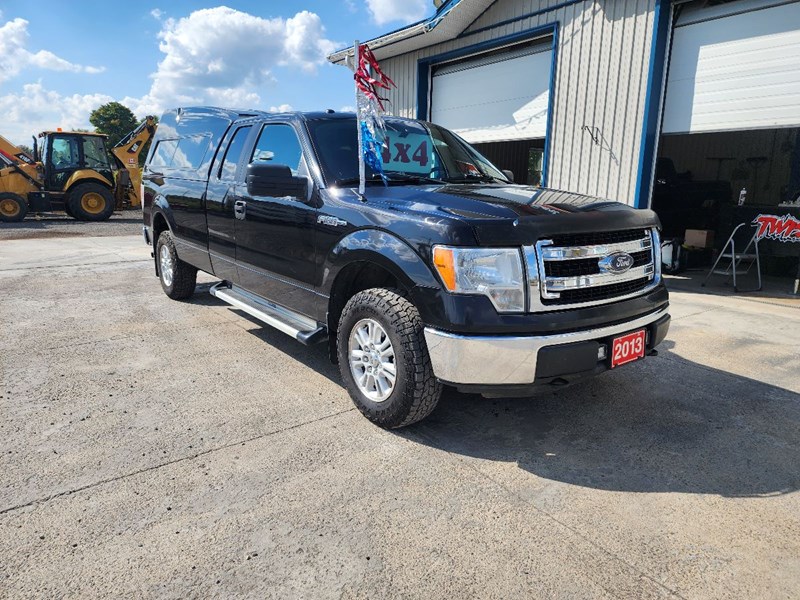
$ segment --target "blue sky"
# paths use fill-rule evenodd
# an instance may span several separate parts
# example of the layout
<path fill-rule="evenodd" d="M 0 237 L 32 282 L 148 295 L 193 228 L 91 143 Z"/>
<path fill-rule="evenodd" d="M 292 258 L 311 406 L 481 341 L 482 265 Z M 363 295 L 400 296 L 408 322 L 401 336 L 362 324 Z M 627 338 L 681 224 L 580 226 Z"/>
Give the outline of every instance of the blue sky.
<path fill-rule="evenodd" d="M 354 39 L 366 40 L 433 13 L 433 0 L 344 0 L 260 1 L 250 0 L 215 2 L 161 0 L 127 3 L 92 0 L 23 2 L 0 0 L 0 114 L 4 114 L 1 133 L 16 142 L 29 143 L 31 134 L 54 127 L 88 127 L 88 113 L 102 103 L 115 99 L 126 104 L 140 116 L 172 106 L 199 103 L 253 108 L 309 110 L 344 107 L 353 105 L 352 79 L 345 68 L 328 64 L 323 58 L 330 51 L 351 44 Z"/>

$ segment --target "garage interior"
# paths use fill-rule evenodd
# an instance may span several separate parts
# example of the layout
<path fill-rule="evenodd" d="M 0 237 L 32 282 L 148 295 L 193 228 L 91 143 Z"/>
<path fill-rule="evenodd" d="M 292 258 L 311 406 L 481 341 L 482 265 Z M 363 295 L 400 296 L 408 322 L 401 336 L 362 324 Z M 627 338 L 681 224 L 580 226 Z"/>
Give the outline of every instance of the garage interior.
<path fill-rule="evenodd" d="M 759 213 L 800 216 L 800 2 L 769 2 L 762 0 L 737 0 L 725 2 L 696 2 L 676 6 L 663 115 L 651 204 L 662 220 L 665 237 L 684 238 L 687 230 L 713 231 L 713 236 L 705 236 L 705 247 L 692 251 L 690 266 L 710 267 L 715 251 L 720 252 L 735 225 L 752 221 Z M 759 246 L 762 257 L 762 273 L 795 278 L 800 251 L 797 244 L 762 241 Z"/>

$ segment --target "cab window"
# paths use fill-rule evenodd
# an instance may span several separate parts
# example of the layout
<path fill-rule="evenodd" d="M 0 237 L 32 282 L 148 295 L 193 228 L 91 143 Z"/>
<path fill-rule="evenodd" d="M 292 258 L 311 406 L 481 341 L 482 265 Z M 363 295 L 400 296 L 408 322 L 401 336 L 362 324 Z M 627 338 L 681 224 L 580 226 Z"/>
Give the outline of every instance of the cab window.
<path fill-rule="evenodd" d="M 218 178 L 222 180 L 232 180 L 235 178 L 237 167 L 246 143 L 251 127 L 247 126 L 237 129 L 227 149 L 218 173 Z"/>
<path fill-rule="evenodd" d="M 291 126 L 284 124 L 266 124 L 262 130 L 249 162 L 268 161 L 277 165 L 286 165 L 290 167 L 293 175 L 297 176 L 302 171 L 305 175 L 305 170 L 302 164 L 302 149 L 296 133 Z"/>
<path fill-rule="evenodd" d="M 56 170 L 74 168 L 79 166 L 79 155 L 77 141 L 73 138 L 55 138 L 52 143 L 52 164 Z"/>
<path fill-rule="evenodd" d="M 173 158 L 178 145 L 178 140 L 174 139 L 163 139 L 158 142 L 154 151 L 150 164 L 154 167 L 171 167 Z"/>
<path fill-rule="evenodd" d="M 85 163 L 88 168 L 109 168 L 109 162 L 107 157 L 103 138 L 87 136 L 83 138 L 83 150 Z"/>

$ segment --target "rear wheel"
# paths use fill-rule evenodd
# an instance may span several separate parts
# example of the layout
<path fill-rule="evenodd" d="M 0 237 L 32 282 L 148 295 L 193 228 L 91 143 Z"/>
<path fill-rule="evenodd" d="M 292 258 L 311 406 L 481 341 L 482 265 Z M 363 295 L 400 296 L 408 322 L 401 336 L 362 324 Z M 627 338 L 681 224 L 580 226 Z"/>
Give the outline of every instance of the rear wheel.
<path fill-rule="evenodd" d="M 435 409 L 441 394 L 441 385 L 434 375 L 423 333 L 424 327 L 416 307 L 396 290 L 375 288 L 360 292 L 349 300 L 342 313 L 337 334 L 338 357 L 341 375 L 354 404 L 369 420 L 384 428 L 399 428 L 424 419 Z"/>
<path fill-rule="evenodd" d="M 167 296 L 175 300 L 180 300 L 188 298 L 193 295 L 196 285 L 197 269 L 178 258 L 173 238 L 169 231 L 164 231 L 159 235 L 156 247 L 156 259 L 158 263 L 158 271 L 162 288 Z"/>
<path fill-rule="evenodd" d="M 25 199 L 19 195 L 11 193 L 0 193 L 0 221 L 5 222 L 18 222 L 23 221 L 28 211 L 28 205 Z"/>
<path fill-rule="evenodd" d="M 114 199 L 110 190 L 99 183 L 88 182 L 76 185 L 68 194 L 67 204 L 69 213 L 76 219 L 88 221 L 100 221 L 109 219 L 114 210 Z"/>

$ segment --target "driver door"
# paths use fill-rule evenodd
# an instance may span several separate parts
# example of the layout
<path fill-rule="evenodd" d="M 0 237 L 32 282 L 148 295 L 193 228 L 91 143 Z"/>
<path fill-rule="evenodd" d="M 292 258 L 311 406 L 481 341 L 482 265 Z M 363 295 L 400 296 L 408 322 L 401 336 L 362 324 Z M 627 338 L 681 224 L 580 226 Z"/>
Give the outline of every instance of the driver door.
<path fill-rule="evenodd" d="M 63 136 L 50 138 L 48 146 L 48 157 L 45 163 L 46 171 L 45 176 L 48 189 L 61 191 L 69 177 L 74 171 L 80 168 L 80 156 L 79 141 L 77 136 Z"/>
<path fill-rule="evenodd" d="M 242 287 L 267 299 L 307 315 L 315 314 L 316 294 L 314 290 L 315 258 L 315 232 L 316 210 L 310 203 L 310 193 L 305 197 L 277 197 L 248 194 L 247 187 L 242 177 L 236 187 L 235 212 L 235 235 L 237 271 Z M 263 125 L 254 148 L 246 164 L 265 160 L 271 164 L 288 166 L 293 176 L 308 177 L 310 191 L 313 186 L 307 168 L 300 141 L 294 127 L 287 123 L 268 123 Z"/>

